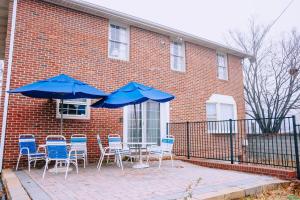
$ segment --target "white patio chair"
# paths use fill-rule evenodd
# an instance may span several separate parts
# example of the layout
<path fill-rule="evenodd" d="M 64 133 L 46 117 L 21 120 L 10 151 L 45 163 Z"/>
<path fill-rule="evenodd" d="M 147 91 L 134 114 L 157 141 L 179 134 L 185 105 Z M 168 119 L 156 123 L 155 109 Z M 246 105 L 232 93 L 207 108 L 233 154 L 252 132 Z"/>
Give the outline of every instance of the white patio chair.
<path fill-rule="evenodd" d="M 71 152 L 75 153 L 74 152 L 76 149 L 77 160 L 83 160 L 84 168 L 85 168 L 87 161 L 87 138 L 85 134 L 73 134 L 70 141 L 71 143 L 71 150 L 75 150 Z M 76 155 L 71 155 L 74 156 Z"/>
<path fill-rule="evenodd" d="M 34 167 L 36 166 L 36 162 L 39 160 L 45 160 L 45 158 L 46 154 L 44 152 L 40 152 L 39 149 L 36 148 L 36 143 L 35 136 L 32 134 L 20 134 L 19 137 L 19 154 L 16 167 L 16 170 L 18 170 L 20 160 L 22 156 L 27 156 L 28 162 L 28 169 L 30 173 L 30 170 L 31 162 L 34 162 Z"/>
<path fill-rule="evenodd" d="M 159 167 L 160 169 L 161 165 L 163 157 L 168 156 L 171 158 L 172 166 L 173 168 L 173 156 L 172 152 L 173 146 L 175 139 L 173 136 L 169 135 L 161 140 L 161 145 L 159 146 L 150 146 L 148 150 L 147 163 L 149 163 L 149 161 L 150 157 L 154 157 L 159 159 Z"/>
<path fill-rule="evenodd" d="M 49 162 L 54 161 L 56 162 L 55 167 L 56 168 L 57 168 L 57 164 L 58 162 L 62 162 L 66 164 L 65 180 L 67 177 L 70 163 L 74 164 L 75 165 L 77 174 L 78 174 L 78 165 L 77 161 L 76 150 L 70 150 L 68 153 L 68 150 L 65 137 L 61 135 L 48 135 L 46 139 L 46 150 L 47 154 L 46 159 L 46 163 L 43 174 L 43 180 L 47 171 Z"/>
<path fill-rule="evenodd" d="M 120 135 L 116 134 L 112 134 L 108 135 L 109 152 L 112 153 L 114 153 L 115 157 L 115 160 L 118 166 L 119 168 L 120 166 L 123 171 L 122 154 L 122 148 L 123 150 L 122 141 Z M 108 158 L 109 160 L 109 155 Z"/>
<path fill-rule="evenodd" d="M 101 140 L 99 135 L 97 135 L 97 140 L 100 151 L 100 155 L 101 153 L 97 167 L 100 172 L 100 169 L 102 165 L 103 161 L 106 155 L 107 163 L 108 163 L 109 156 L 112 156 L 116 154 L 114 152 L 110 152 L 109 149 L 109 147 L 103 147 Z"/>

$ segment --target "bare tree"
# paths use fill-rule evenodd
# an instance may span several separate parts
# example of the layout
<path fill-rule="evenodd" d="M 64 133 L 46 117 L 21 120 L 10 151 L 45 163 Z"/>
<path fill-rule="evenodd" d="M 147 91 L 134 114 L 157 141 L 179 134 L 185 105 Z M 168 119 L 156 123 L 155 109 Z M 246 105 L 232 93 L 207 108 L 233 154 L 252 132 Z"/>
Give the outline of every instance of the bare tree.
<path fill-rule="evenodd" d="M 300 104 L 300 77 L 299 73 L 300 65 L 300 35 L 294 30 L 289 33 L 280 41 L 275 43 L 267 37 L 270 35 L 268 34 L 271 26 L 263 26 L 255 24 L 254 20 L 250 21 L 249 31 L 245 34 L 236 31 L 234 32 L 230 31 L 230 35 L 233 42 L 237 46 L 253 56 L 243 61 L 244 77 L 244 82 L 245 100 L 249 110 L 246 111 L 248 115 L 256 120 L 260 128 L 263 133 L 277 133 L 280 129 L 282 122 L 289 112 L 293 109 L 299 108 Z"/>

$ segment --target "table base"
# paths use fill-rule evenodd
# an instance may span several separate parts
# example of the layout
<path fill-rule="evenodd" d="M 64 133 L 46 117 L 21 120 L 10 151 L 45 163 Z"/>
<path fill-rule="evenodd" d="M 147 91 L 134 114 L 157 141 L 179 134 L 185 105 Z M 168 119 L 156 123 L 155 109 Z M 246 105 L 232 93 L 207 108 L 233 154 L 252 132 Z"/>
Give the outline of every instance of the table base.
<path fill-rule="evenodd" d="M 134 167 L 131 168 L 140 169 L 147 168 L 150 166 L 147 164 L 142 163 L 138 163 L 132 166 Z"/>
<path fill-rule="evenodd" d="M 62 166 L 63 167 L 58 166 L 57 169 L 55 167 L 48 170 L 49 172 L 54 173 L 65 173 L 66 171 L 66 167 Z M 70 167 L 69 166 L 68 172 L 71 172 L 73 169 Z"/>

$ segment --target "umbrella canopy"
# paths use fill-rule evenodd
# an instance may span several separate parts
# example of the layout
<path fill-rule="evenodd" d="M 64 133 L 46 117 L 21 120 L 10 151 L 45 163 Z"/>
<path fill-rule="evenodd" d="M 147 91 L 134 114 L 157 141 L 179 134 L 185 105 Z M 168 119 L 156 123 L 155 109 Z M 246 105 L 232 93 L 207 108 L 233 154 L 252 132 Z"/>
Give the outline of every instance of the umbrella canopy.
<path fill-rule="evenodd" d="M 107 96 L 104 92 L 93 87 L 87 84 L 64 74 L 59 75 L 45 80 L 38 81 L 7 92 L 12 93 L 20 93 L 26 96 L 36 98 L 42 98 L 51 99 L 49 98 L 58 99 L 66 99 L 89 98 L 101 98 Z"/>
<path fill-rule="evenodd" d="M 13 90 L 8 91 L 8 93 L 20 93 L 25 96 L 34 98 L 57 99 L 61 99 L 61 110 L 63 106 L 63 99 L 71 99 L 86 98 L 90 99 L 97 98 L 102 98 L 108 96 L 104 92 L 93 87 L 87 84 L 64 74 L 60 74 L 60 75 L 44 80 L 37 81 L 33 83 L 29 84 Z M 60 131 L 62 135 L 63 123 L 63 112 L 61 111 L 61 127 Z"/>
<path fill-rule="evenodd" d="M 98 108 L 102 107 L 103 108 L 120 108 L 129 105 L 133 105 L 142 103 L 146 101 L 150 100 L 161 103 L 167 102 L 175 98 L 173 95 L 163 92 L 152 87 L 149 87 L 136 82 L 129 82 L 128 84 L 118 89 L 105 98 L 91 105 L 93 107 Z"/>

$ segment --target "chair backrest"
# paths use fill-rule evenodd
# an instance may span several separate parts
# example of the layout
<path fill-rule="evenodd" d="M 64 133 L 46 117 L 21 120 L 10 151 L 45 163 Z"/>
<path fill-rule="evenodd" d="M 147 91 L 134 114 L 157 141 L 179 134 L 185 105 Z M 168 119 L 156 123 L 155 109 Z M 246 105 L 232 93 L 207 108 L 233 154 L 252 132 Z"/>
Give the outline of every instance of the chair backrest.
<path fill-rule="evenodd" d="M 173 146 L 175 139 L 172 135 L 170 135 L 166 136 L 168 137 L 162 138 L 161 143 L 161 149 L 164 151 L 172 152 Z"/>
<path fill-rule="evenodd" d="M 112 150 L 118 150 L 122 149 L 122 141 L 120 135 L 116 134 L 112 134 L 108 135 L 108 140 L 109 148 Z"/>
<path fill-rule="evenodd" d="M 57 159 L 57 160 L 61 159 L 65 159 L 68 158 L 68 152 L 67 148 L 66 141 L 65 137 L 61 135 L 48 135 L 46 139 L 47 153 L 47 157 L 54 160 Z"/>
<path fill-rule="evenodd" d="M 74 151 L 74 149 L 78 151 L 86 151 L 87 147 L 87 139 L 86 135 L 82 134 L 73 134 L 71 137 L 71 141 L 70 139 L 71 145 L 71 147 Z"/>
<path fill-rule="evenodd" d="M 97 141 L 99 148 L 101 152 L 101 154 L 104 154 L 105 152 L 104 148 L 101 141 L 100 135 L 98 133 L 97 137 Z"/>
<path fill-rule="evenodd" d="M 71 137 L 71 144 L 76 143 L 87 143 L 87 138 L 85 134 L 73 134 Z"/>
<path fill-rule="evenodd" d="M 29 154 L 27 153 L 31 154 L 36 153 L 36 145 L 35 136 L 32 134 L 20 134 L 19 137 L 19 149 L 22 155 L 23 154 Z"/>

